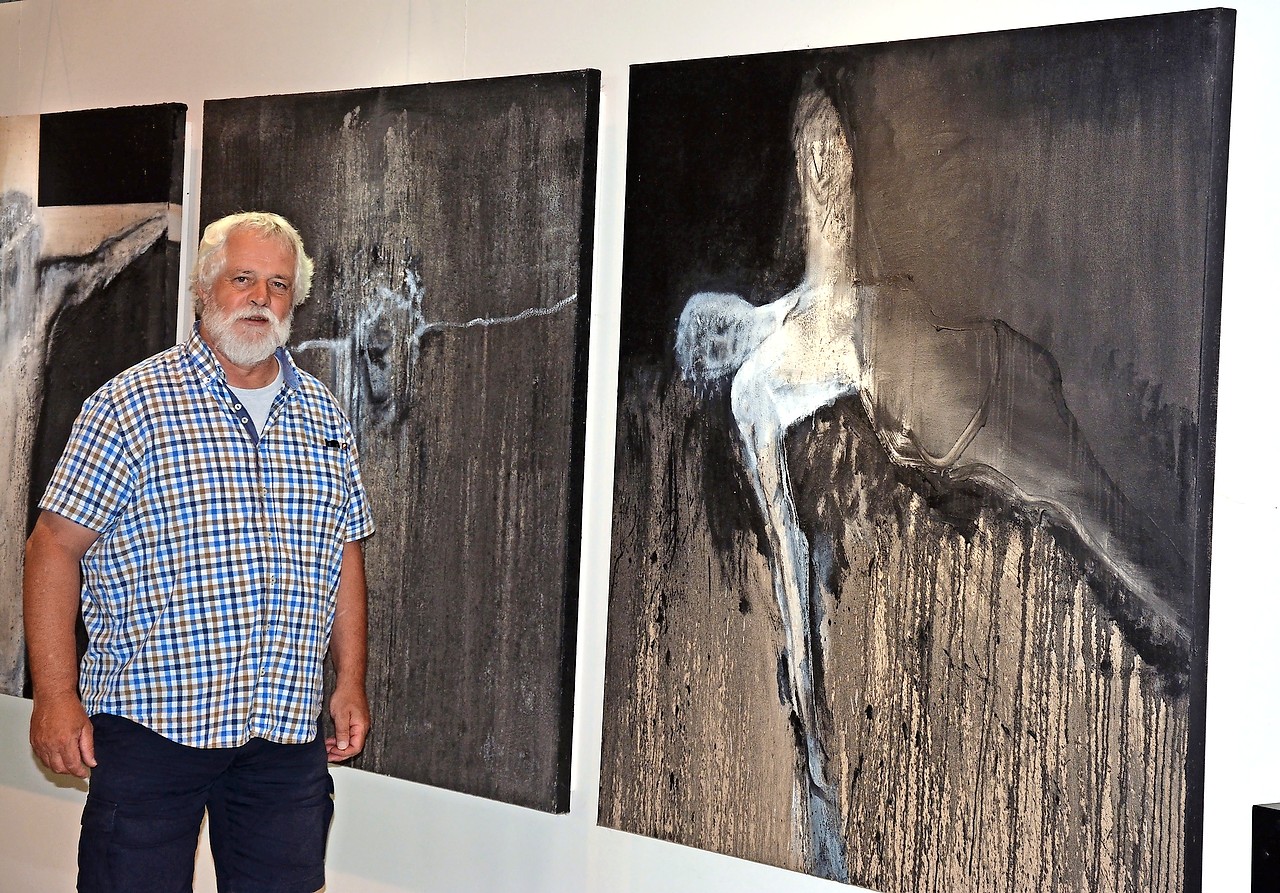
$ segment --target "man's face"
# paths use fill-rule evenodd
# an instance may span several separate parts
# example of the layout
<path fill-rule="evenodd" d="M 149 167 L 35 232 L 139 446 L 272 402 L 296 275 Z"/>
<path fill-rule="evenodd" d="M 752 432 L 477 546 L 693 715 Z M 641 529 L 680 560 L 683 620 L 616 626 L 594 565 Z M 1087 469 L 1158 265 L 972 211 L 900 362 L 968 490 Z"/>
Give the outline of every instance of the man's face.
<path fill-rule="evenodd" d="M 203 292 L 202 333 L 215 349 L 238 366 L 254 366 L 268 359 L 287 341 L 291 329 L 295 257 L 290 247 L 247 230 L 233 230 L 226 239 L 223 267 L 208 290 Z"/>

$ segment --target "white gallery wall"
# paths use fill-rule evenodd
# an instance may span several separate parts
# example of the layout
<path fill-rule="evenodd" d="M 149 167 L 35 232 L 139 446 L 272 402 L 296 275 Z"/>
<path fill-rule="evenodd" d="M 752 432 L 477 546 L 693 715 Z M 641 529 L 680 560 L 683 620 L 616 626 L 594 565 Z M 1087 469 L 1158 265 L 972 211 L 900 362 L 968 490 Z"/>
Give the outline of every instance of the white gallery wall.
<path fill-rule="evenodd" d="M 348 769 L 335 771 L 339 804 L 331 839 L 329 890 L 404 893 L 411 891 L 806 891 L 849 889 L 798 874 L 595 827 L 602 713 L 626 141 L 628 67 L 631 63 L 885 41 L 1199 8 L 1166 0 L 1078 0 L 1070 5 L 988 0 L 660 0 L 227 0 L 202 4 L 143 0 L 17 0 L 0 4 L 0 116 L 177 101 L 190 109 L 186 243 L 196 243 L 202 103 L 205 99 L 328 90 L 588 68 L 603 72 L 590 356 L 585 505 L 571 806 L 569 815 L 553 816 Z M 1248 887 L 1251 804 L 1280 801 L 1280 582 L 1271 563 L 1280 542 L 1280 489 L 1267 458 L 1280 439 L 1272 389 L 1280 350 L 1280 296 L 1275 269 L 1280 223 L 1280 168 L 1275 147 L 1280 136 L 1280 5 L 1270 0 L 1240 0 L 1238 10 L 1228 198 L 1210 624 L 1203 886 L 1210 893 Z M 41 774 L 26 744 L 29 702 L 0 695 L 0 892 L 72 889 L 82 787 Z M 215 889 L 207 855 L 198 870 L 197 890 Z"/>

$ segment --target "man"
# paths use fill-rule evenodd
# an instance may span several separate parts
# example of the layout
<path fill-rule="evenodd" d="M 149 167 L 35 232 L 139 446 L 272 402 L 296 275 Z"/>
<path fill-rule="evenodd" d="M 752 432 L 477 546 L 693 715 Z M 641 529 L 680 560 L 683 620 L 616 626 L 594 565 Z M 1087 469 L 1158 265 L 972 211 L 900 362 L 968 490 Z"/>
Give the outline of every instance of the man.
<path fill-rule="evenodd" d="M 326 389 L 295 366 L 285 349 L 294 309 L 308 297 L 312 265 L 293 226 L 274 214 L 248 213 L 221 219 L 206 228 L 191 277 L 198 323 L 190 339 L 119 375 L 87 400 L 41 505 L 42 512 L 27 545 L 24 608 L 34 699 L 30 741 L 37 756 L 54 772 L 92 778 L 81 830 L 80 891 L 190 891 L 198 832 L 206 810 L 220 890 L 310 893 L 324 886 L 324 843 L 332 811 L 332 786 L 326 766 L 359 753 L 370 723 L 366 695 L 366 600 L 361 541 L 373 532 L 349 424 Z M 336 734 L 325 742 L 317 733 L 326 650 L 332 658 L 337 681 L 329 704 Z M 77 609 L 82 613 L 89 642 L 77 674 L 75 631 Z"/>

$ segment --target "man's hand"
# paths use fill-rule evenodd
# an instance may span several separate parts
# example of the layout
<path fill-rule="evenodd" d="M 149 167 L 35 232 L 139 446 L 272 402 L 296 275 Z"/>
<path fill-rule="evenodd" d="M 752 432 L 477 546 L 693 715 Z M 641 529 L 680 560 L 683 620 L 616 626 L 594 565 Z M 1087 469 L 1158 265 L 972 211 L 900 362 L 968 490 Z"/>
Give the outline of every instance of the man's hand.
<path fill-rule="evenodd" d="M 92 767 L 96 766 L 92 726 L 78 697 L 72 693 L 50 697 L 42 697 L 36 700 L 32 715 L 30 730 L 30 741 L 33 751 L 49 770 L 58 774 L 67 774 L 86 779 Z"/>
<path fill-rule="evenodd" d="M 362 750 L 370 725 L 370 714 L 366 695 L 363 685 L 352 684 L 336 688 L 331 699 L 330 710 L 335 727 L 335 736 L 326 739 L 328 762 L 341 762 L 353 757 Z"/>

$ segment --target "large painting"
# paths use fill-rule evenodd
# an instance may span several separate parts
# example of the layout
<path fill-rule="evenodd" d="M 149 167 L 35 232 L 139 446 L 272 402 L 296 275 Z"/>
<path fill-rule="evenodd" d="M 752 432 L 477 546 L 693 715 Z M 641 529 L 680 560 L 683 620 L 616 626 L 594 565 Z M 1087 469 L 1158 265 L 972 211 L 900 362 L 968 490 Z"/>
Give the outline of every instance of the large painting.
<path fill-rule="evenodd" d="M 1209 538 L 1227 130 L 1234 17 L 1215 11 L 941 39 L 632 67 L 611 585 L 600 809 L 601 824 L 892 893 L 1199 890 Z"/>
<path fill-rule="evenodd" d="M 0 527 L 0 694 L 23 695 L 27 685 L 21 609 L 21 584 L 24 543 L 39 501 L 84 399 L 113 375 L 174 343 L 179 285 L 179 248 L 186 107 L 172 104 L 0 118 L 0 346 Z"/>
<path fill-rule="evenodd" d="M 572 73 L 211 102 L 206 105 L 201 218 L 207 222 L 231 211 L 258 208 L 282 213 L 297 225 L 318 265 L 312 300 L 298 311 L 295 342 L 298 361 L 329 384 L 352 419 L 379 532 L 366 544 L 370 594 L 370 695 L 375 727 L 354 766 L 547 811 L 567 809 L 577 591 L 598 73 Z"/>

